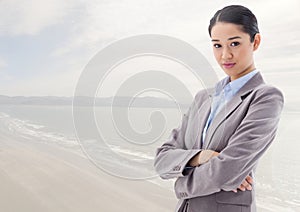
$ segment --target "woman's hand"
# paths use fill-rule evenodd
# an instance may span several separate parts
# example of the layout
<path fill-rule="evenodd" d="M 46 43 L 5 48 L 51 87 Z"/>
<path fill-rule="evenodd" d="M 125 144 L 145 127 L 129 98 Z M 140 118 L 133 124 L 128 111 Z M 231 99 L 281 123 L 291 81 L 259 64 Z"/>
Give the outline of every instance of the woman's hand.
<path fill-rule="evenodd" d="M 238 188 L 240 191 L 241 189 L 241 191 L 252 190 L 252 188 L 253 180 L 251 176 L 247 176 L 246 178 L 242 183 L 237 189 L 232 190 L 232 191 L 236 193 Z"/>
<path fill-rule="evenodd" d="M 202 150 L 201 152 L 196 155 L 190 160 L 189 165 L 192 166 L 198 166 L 207 162 L 213 157 L 218 156 L 219 154 L 219 153 L 212 150 Z"/>

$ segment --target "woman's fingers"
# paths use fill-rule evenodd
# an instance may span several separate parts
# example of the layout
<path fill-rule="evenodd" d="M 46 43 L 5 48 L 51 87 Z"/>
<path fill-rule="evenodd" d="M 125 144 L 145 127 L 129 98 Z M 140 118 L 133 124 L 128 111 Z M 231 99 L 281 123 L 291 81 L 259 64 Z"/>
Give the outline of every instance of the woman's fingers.
<path fill-rule="evenodd" d="M 219 153 L 212 150 L 202 150 L 201 152 L 196 155 L 190 160 L 188 164 L 193 167 L 198 166 L 207 162 L 213 157 L 218 156 L 219 154 Z"/>
<path fill-rule="evenodd" d="M 199 160 L 200 154 L 199 152 L 198 154 L 193 157 L 189 162 L 188 165 L 194 167 L 198 166 L 199 164 L 199 162 L 200 158 Z"/>
<path fill-rule="evenodd" d="M 246 179 L 246 181 L 252 185 L 253 184 L 253 180 L 251 176 L 247 176 Z"/>
<path fill-rule="evenodd" d="M 219 155 L 219 153 L 212 150 L 203 150 L 200 152 L 199 159 L 199 165 L 203 164 L 209 161 L 211 158 Z"/>
<path fill-rule="evenodd" d="M 217 156 L 221 153 L 214 151 L 212 155 L 212 157 L 213 157 Z"/>
<path fill-rule="evenodd" d="M 244 180 L 240 187 L 241 187 L 241 190 L 245 191 L 247 189 L 248 190 L 252 190 L 252 187 L 250 183 L 249 184 L 247 180 Z"/>
<path fill-rule="evenodd" d="M 246 178 L 238 188 L 233 190 L 232 191 L 236 193 L 238 189 L 242 191 L 251 190 L 252 190 L 252 188 L 253 180 L 251 176 L 247 176 Z"/>
<path fill-rule="evenodd" d="M 245 180 L 247 183 L 247 185 L 243 184 L 247 190 L 252 190 L 252 188 L 253 180 L 251 176 L 247 176 Z"/>

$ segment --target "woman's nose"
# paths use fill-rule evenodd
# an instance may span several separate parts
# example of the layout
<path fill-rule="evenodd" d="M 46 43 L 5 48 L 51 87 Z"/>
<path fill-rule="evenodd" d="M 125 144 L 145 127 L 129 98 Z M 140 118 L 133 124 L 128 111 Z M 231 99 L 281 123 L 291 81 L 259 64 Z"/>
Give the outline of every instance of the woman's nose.
<path fill-rule="evenodd" d="M 231 59 L 233 57 L 232 53 L 229 48 L 225 47 L 224 49 L 223 47 L 222 55 L 222 59 L 227 60 L 227 59 Z"/>

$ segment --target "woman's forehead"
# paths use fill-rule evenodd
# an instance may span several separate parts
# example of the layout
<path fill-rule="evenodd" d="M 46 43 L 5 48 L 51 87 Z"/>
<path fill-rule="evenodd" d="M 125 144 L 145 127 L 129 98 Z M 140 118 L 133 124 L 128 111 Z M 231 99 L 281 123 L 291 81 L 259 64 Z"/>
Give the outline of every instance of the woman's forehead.
<path fill-rule="evenodd" d="M 211 36 L 212 40 L 227 40 L 231 38 L 237 37 L 242 38 L 249 36 L 249 35 L 242 30 L 242 26 L 240 25 L 229 23 L 221 22 L 217 22 L 213 27 L 211 32 Z"/>

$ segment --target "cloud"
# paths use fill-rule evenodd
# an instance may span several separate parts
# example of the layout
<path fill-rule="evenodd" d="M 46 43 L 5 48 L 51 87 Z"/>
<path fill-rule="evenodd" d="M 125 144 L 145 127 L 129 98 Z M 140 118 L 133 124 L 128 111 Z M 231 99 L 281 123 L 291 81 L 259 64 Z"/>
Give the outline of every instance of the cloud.
<path fill-rule="evenodd" d="M 267 46 L 270 41 L 274 45 L 278 45 L 277 39 L 281 39 L 276 34 L 280 29 L 291 32 L 296 30 L 288 30 L 292 27 L 296 27 L 292 24 L 287 25 L 287 23 L 297 23 L 300 17 L 297 10 L 300 1 L 294 0 L 279 0 L 275 2 L 268 0 L 261 2 L 245 0 L 243 1 L 239 0 L 211 2 L 195 1 L 188 2 L 167 0 L 161 1 L 150 1 L 146 0 L 142 1 L 136 0 L 129 1 L 119 0 L 105 2 L 97 0 L 85 1 L 83 8 L 76 19 L 76 23 L 72 28 L 69 38 L 60 47 L 53 51 L 53 56 L 63 57 L 75 51 L 85 52 L 90 57 L 105 46 L 115 41 L 131 35 L 152 33 L 163 34 L 173 36 L 186 41 L 195 46 L 200 46 L 202 51 L 206 54 L 210 53 L 210 43 L 208 38 L 207 27 L 211 16 L 219 9 L 229 4 L 242 4 L 250 8 L 255 13 L 258 18 L 260 27 Z M 269 8 L 272 4 L 272 9 Z M 277 17 L 280 13 L 280 18 Z"/>
<path fill-rule="evenodd" d="M 28 0 L 24 1 L 20 0 L 9 0 L 5 1 L 0 1 L 0 12 L 1 16 L 0 21 L 0 35 L 35 35 L 47 27 L 57 24 L 63 21 L 63 19 L 72 9 L 74 5 L 78 1 L 64 0 L 65 1 L 57 0 Z"/>
<path fill-rule="evenodd" d="M 14 0 L 0 1 L 0 36 L 5 35 L 9 37 L 17 34 L 21 40 L 23 35 L 34 35 L 37 39 L 42 30 L 49 28 L 47 36 L 54 36 L 57 29 L 50 27 L 58 25 L 67 30 L 60 32 L 61 40 L 55 47 L 49 48 L 45 38 L 45 44 L 40 47 L 49 49 L 49 62 L 43 63 L 43 67 L 36 67 L 35 75 L 21 79 L 17 83 L 21 85 L 18 89 L 12 82 L 1 89 L 12 95 L 72 95 L 74 85 L 75 86 L 80 72 L 88 62 L 90 58 L 107 45 L 115 41 L 132 35 L 152 33 L 168 35 L 184 40 L 197 48 L 205 55 L 212 65 L 216 65 L 211 49 L 210 39 L 208 37 L 207 26 L 212 15 L 219 9 L 229 4 L 241 4 L 250 8 L 257 15 L 263 39 L 262 46 L 256 54 L 262 71 L 279 71 L 289 64 L 290 68 L 298 68 L 297 62 L 299 55 L 294 54 L 299 46 L 299 42 L 295 41 L 300 34 L 296 24 L 300 21 L 298 13 L 299 1 L 295 0 L 262 1 L 238 0 L 227 1 L 223 0 L 215 1 L 181 1 L 165 0 L 161 1 L 143 0 L 134 0 L 130 1 L 120 0 L 109 1 L 97 0 L 84 1 L 80 0 L 30 0 L 26 1 Z M 33 60 L 29 63 L 37 63 Z M 216 69 L 222 74 L 222 70 Z M 282 52 L 289 57 L 283 56 Z"/>
<path fill-rule="evenodd" d="M 6 65 L 7 67 L 7 63 L 1 58 L 0 59 L 0 72 Z"/>
<path fill-rule="evenodd" d="M 81 48 L 89 49 L 93 51 L 98 50 L 104 46 L 116 40 L 126 37 L 139 34 L 155 33 L 168 35 L 180 38 L 188 41 L 199 41 L 199 39 L 207 38 L 207 24 L 212 13 L 214 3 L 206 2 L 200 2 L 196 1 L 189 3 L 182 1 L 175 2 L 171 0 L 157 1 L 152 1 L 146 0 L 142 1 L 136 0 L 128 1 L 120 0 L 103 2 L 98 0 L 93 0 L 85 2 L 84 9 L 76 21 L 71 34 L 67 42 L 52 54 L 60 56 Z M 210 8 L 205 10 L 202 8 Z"/>

